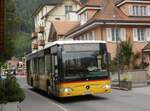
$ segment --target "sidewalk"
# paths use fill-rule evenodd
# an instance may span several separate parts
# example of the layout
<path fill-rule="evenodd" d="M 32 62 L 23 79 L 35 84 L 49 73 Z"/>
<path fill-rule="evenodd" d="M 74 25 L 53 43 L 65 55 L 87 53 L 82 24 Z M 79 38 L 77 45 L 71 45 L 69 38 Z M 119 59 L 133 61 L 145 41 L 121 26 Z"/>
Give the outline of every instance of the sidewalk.
<path fill-rule="evenodd" d="M 148 86 L 146 87 L 134 88 L 133 88 L 132 92 L 146 95 L 150 95 L 150 86 Z"/>

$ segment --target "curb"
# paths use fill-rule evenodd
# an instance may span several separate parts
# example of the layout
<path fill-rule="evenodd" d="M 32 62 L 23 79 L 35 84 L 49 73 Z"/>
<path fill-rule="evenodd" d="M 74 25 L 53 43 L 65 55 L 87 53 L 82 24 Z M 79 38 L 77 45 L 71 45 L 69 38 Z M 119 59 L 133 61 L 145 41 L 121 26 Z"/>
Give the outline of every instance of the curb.
<path fill-rule="evenodd" d="M 129 89 L 120 87 L 114 87 L 113 85 L 112 89 L 120 90 L 127 91 L 131 91 Z"/>

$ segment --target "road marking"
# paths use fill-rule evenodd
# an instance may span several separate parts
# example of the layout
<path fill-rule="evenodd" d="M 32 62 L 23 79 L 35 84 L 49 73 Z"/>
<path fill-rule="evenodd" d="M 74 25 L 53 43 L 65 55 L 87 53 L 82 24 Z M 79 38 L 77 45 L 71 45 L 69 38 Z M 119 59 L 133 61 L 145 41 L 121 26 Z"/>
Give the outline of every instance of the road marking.
<path fill-rule="evenodd" d="M 62 110 L 65 111 L 69 111 L 69 110 L 56 103 L 52 100 L 48 99 L 47 98 L 40 95 L 34 92 L 27 89 L 27 91 L 31 93 L 36 96 L 40 97 L 40 98 L 45 100 L 50 103 L 56 106 Z"/>

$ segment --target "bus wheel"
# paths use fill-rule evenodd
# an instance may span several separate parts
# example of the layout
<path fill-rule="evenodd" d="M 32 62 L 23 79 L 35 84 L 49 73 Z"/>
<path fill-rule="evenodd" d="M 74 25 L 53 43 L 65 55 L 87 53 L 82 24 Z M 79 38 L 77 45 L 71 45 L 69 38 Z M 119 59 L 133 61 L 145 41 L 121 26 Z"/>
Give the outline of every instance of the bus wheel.
<path fill-rule="evenodd" d="M 31 78 L 31 86 L 33 86 L 33 78 Z"/>
<path fill-rule="evenodd" d="M 50 94 L 49 87 L 50 83 L 48 79 L 47 81 L 47 93 Z"/>

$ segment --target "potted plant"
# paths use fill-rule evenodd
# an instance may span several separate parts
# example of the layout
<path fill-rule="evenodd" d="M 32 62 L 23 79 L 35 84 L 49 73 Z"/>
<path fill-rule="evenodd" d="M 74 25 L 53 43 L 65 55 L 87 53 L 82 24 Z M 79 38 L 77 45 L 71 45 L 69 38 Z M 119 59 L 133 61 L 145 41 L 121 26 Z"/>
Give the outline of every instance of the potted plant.
<path fill-rule="evenodd" d="M 132 85 L 131 76 L 130 78 L 129 74 L 125 73 L 124 75 L 123 73 L 120 83 L 120 87 L 123 88 L 127 89 L 128 90 L 132 90 Z"/>
<path fill-rule="evenodd" d="M 16 78 L 12 76 L 7 76 L 6 79 L 0 79 L 0 111 L 17 111 L 17 107 L 20 101 L 21 103 L 24 100 L 25 96 L 24 92 L 23 91 L 20 87 L 20 86 L 17 82 Z"/>

